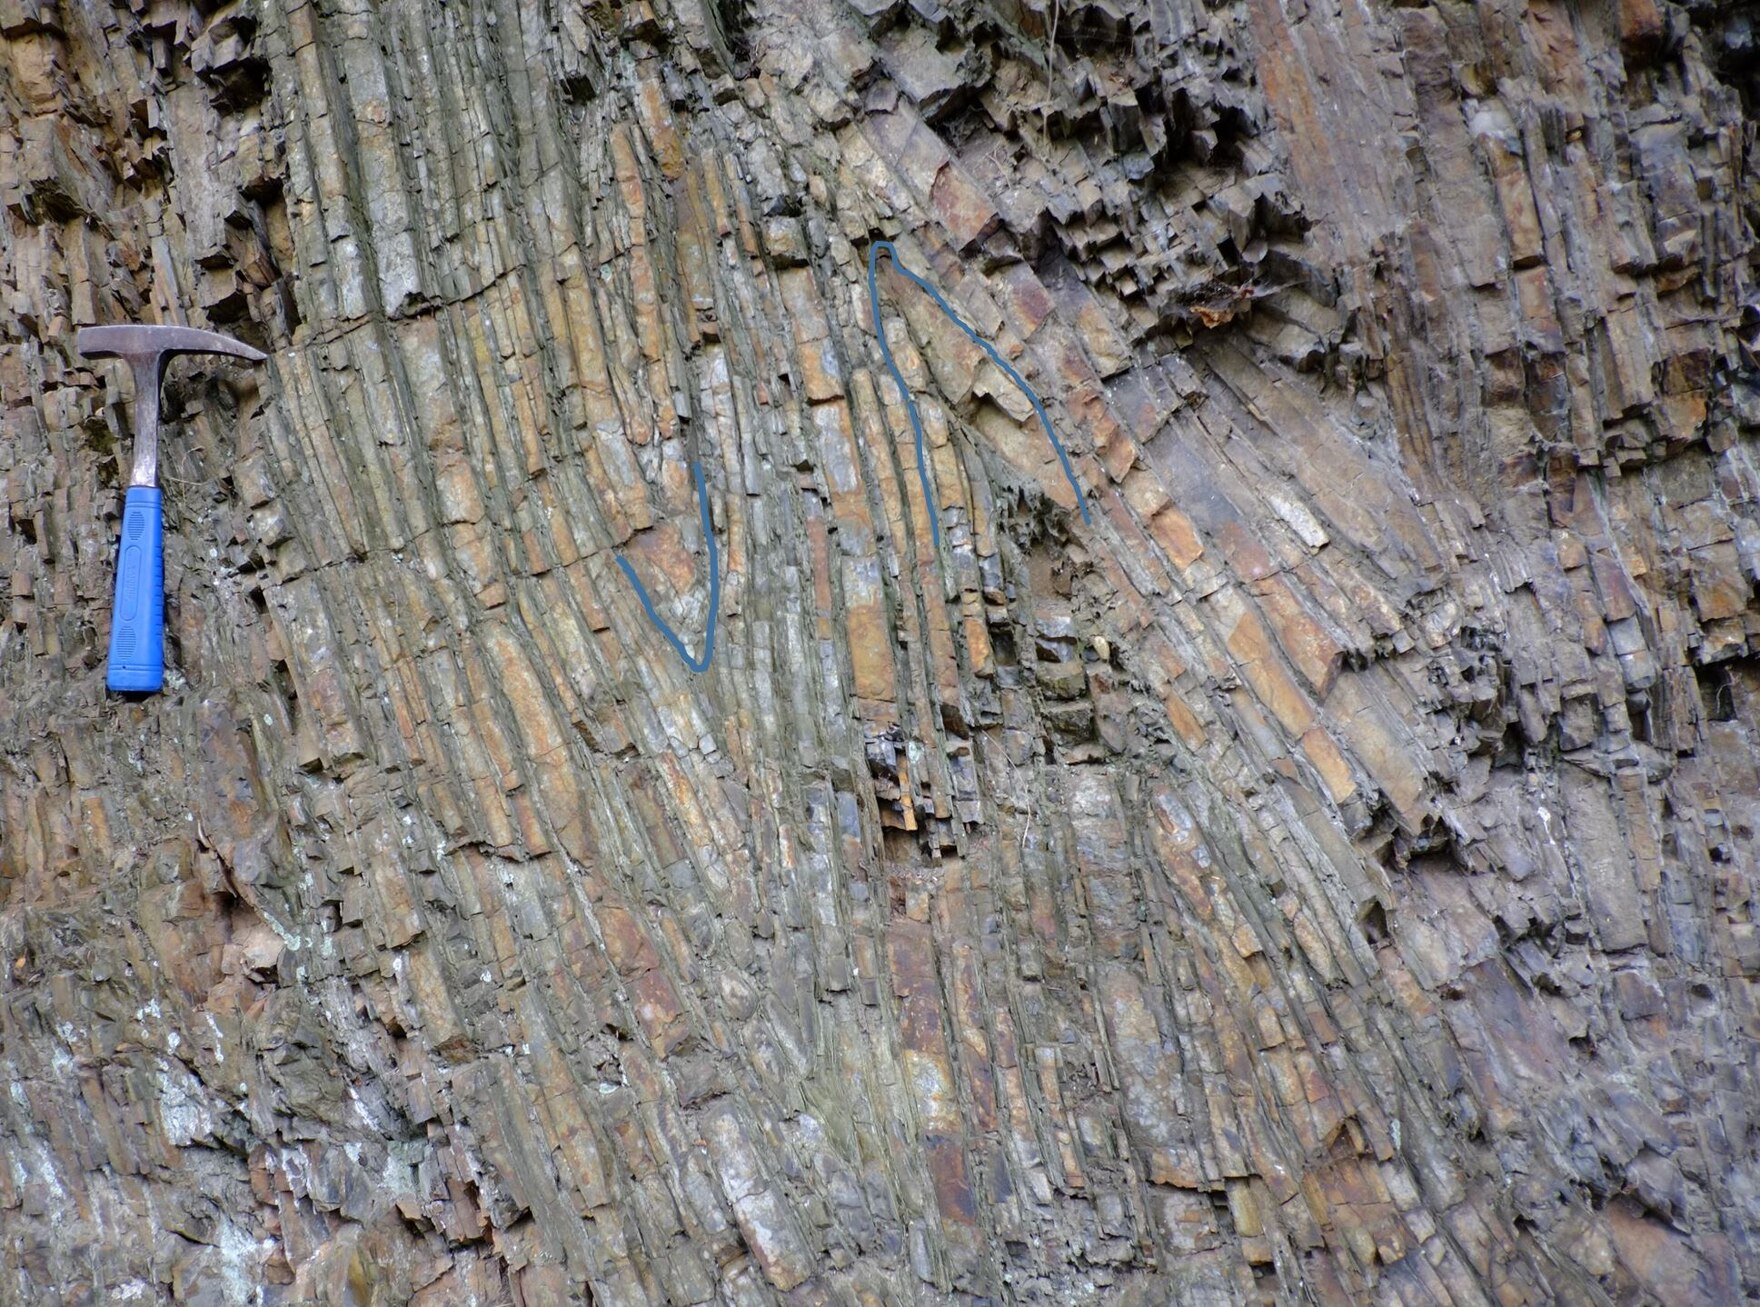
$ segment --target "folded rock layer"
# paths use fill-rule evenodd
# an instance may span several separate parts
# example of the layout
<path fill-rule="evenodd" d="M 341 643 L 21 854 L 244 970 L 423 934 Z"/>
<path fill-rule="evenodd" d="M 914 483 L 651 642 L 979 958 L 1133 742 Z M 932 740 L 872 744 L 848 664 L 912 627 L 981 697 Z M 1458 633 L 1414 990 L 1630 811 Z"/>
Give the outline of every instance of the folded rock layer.
<path fill-rule="evenodd" d="M 0 1303 L 412 1307 L 1007 1304 L 1733 1304 L 1760 1295 L 1760 889 L 1760 479 L 1754 34 L 1734 1 L 712 0 L 0 3 L 0 1222 Z M 262 367 L 180 361 L 164 390 L 167 688 L 154 698 L 105 696 L 107 619 L 132 401 L 122 370 L 74 353 L 79 325 L 187 321 L 267 350 Z M 703 467 L 721 586 L 712 664 L 699 676 L 674 655 L 616 562 L 625 557 L 684 646 L 701 647 L 711 598 L 692 464 Z M 1021 389 L 887 260 L 872 321 L 865 266 L 883 240 L 1044 399 L 1082 500 Z M 926 515 L 911 423 L 883 338 L 921 414 L 935 522 Z"/>

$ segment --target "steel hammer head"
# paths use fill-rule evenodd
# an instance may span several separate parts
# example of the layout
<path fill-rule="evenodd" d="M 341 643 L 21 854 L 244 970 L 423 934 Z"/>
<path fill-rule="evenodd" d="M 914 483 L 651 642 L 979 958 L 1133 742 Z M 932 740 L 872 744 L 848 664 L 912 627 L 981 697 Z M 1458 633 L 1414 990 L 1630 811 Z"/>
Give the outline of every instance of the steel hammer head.
<path fill-rule="evenodd" d="M 143 359 L 151 360 L 174 354 L 195 353 L 213 353 L 238 357 L 259 363 L 266 358 L 265 354 L 236 340 L 214 332 L 175 325 L 155 324 L 127 324 L 81 328 L 75 344 L 83 356 L 119 356 L 130 360 Z"/>
<path fill-rule="evenodd" d="M 156 481 L 159 391 L 166 361 L 171 355 L 199 353 L 221 354 L 261 363 L 267 355 L 228 336 L 183 326 L 159 324 L 127 324 L 81 328 L 75 342 L 81 356 L 118 356 L 130 362 L 136 384 L 135 409 L 135 461 L 130 486 L 153 486 Z"/>

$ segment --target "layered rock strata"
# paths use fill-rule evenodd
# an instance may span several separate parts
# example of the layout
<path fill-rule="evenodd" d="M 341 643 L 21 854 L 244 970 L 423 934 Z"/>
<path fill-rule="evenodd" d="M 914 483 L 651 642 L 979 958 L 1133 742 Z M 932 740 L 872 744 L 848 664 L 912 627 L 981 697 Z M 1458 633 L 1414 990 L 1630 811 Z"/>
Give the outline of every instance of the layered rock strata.
<path fill-rule="evenodd" d="M 1736 4 L 1051 0 L 625 0 L 572 9 L 504 0 L 112 5 L 0 0 L 0 1100 L 0 1302 L 247 1304 L 673 1304 L 1738 1303 L 1760 1293 L 1757 870 L 1760 498 L 1754 39 Z M 131 402 L 121 371 L 73 353 L 77 325 L 130 319 L 214 326 L 271 353 L 258 373 L 181 362 L 166 387 L 167 691 L 144 701 L 106 697 L 102 662 Z M 889 269 L 871 321 L 865 256 L 888 239 L 1045 399 L 1094 517 L 1088 525 L 1027 400 L 923 293 Z M 625 556 L 693 648 L 707 620 L 706 558 L 690 465 L 701 459 L 721 557 L 715 660 L 699 677 L 667 648 L 614 561 Z M 924 419 L 941 548 L 919 497 L 911 424 L 875 334 L 883 331 Z"/>

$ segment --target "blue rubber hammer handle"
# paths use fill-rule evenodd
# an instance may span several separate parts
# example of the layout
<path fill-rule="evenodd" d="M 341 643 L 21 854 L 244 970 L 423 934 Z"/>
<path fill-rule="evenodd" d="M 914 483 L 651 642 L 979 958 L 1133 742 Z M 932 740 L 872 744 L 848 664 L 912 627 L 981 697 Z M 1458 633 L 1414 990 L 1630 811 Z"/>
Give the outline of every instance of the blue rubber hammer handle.
<path fill-rule="evenodd" d="M 130 364 L 135 379 L 134 462 L 126 495 L 113 606 L 107 684 L 111 691 L 152 693 L 161 689 L 163 681 L 163 540 L 160 492 L 156 485 L 160 387 L 167 359 L 178 354 L 221 354 L 261 363 L 267 356 L 247 345 L 214 332 L 169 324 L 124 324 L 81 328 L 75 345 L 85 357 L 120 357 Z"/>
<path fill-rule="evenodd" d="M 164 668 L 163 637 L 163 540 L 160 490 L 154 486 L 129 486 L 125 500 L 113 606 L 107 678 L 109 690 L 129 692 L 156 692 L 162 688 Z"/>

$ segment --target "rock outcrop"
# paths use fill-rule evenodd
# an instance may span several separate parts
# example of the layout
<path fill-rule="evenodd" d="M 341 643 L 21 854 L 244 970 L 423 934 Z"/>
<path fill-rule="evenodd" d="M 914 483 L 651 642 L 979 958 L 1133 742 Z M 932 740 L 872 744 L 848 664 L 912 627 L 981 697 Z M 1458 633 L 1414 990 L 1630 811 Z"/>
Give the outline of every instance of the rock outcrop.
<path fill-rule="evenodd" d="M 1751 15 L 1721 0 L 1328 5 L 1299 0 L 615 0 L 0 4 L 0 1304 L 482 1304 L 1735 1304 L 1760 1295 L 1760 598 L 1756 63 Z M 167 692 L 141 701 L 105 696 L 103 664 L 131 403 L 123 370 L 73 353 L 78 325 L 188 320 L 268 350 L 262 369 L 179 362 L 166 385 Z M 870 320 L 865 256 L 887 239 L 1044 397 L 1093 517 L 1089 525 L 1023 394 L 918 288 L 883 266 L 881 323 Z M 668 624 L 695 648 L 709 613 L 692 463 L 701 461 L 720 553 L 721 608 L 710 670 L 685 668 L 615 564 L 628 558 Z M 912 426 L 875 334 L 883 330 L 924 421 L 941 547 L 919 495 Z"/>

